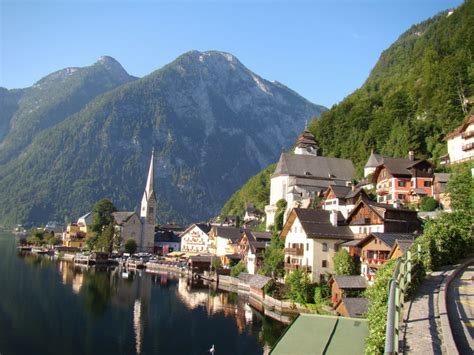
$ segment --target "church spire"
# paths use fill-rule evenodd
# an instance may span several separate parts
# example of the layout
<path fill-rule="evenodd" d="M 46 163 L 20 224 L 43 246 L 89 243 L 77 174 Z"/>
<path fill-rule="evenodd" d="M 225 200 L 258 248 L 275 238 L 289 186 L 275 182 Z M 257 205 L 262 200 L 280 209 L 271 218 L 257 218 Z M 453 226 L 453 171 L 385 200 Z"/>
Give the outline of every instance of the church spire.
<path fill-rule="evenodd" d="M 154 188 L 154 148 L 152 151 L 151 159 L 149 167 L 148 175 L 145 189 L 144 196 L 147 201 L 152 196 L 156 198 Z"/>

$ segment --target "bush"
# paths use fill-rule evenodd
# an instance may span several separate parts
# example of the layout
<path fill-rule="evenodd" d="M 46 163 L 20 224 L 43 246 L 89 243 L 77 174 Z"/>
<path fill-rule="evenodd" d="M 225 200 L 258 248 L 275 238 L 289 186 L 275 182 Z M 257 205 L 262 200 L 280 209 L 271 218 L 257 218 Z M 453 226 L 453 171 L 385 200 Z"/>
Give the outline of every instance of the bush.
<path fill-rule="evenodd" d="M 396 263 L 395 260 L 390 260 L 382 266 L 377 273 L 374 284 L 367 289 L 364 296 L 369 300 L 369 307 L 367 315 L 370 333 L 366 340 L 366 354 L 384 354 L 384 348 L 387 317 L 387 307 L 389 291 L 389 282 L 392 277 Z"/>
<path fill-rule="evenodd" d="M 302 304 L 306 304 L 310 297 L 310 292 L 312 287 L 309 281 L 309 277 L 307 273 L 298 269 L 291 272 L 286 279 L 287 291 L 286 296 L 293 302 Z"/>
<path fill-rule="evenodd" d="M 330 299 L 331 295 L 331 290 L 328 284 L 324 283 L 315 287 L 314 294 L 314 300 L 315 304 L 319 305 L 328 304 L 328 300 Z"/>
<path fill-rule="evenodd" d="M 137 245 L 136 241 L 133 239 L 129 239 L 125 242 L 124 247 L 126 253 L 132 254 L 136 252 L 138 246 Z"/>
<path fill-rule="evenodd" d="M 342 249 L 335 254 L 333 258 L 334 266 L 336 275 L 354 275 L 356 270 L 356 266 L 353 259 L 345 249 Z"/>
<path fill-rule="evenodd" d="M 420 207 L 421 211 L 428 212 L 434 211 L 438 206 L 438 201 L 437 201 L 432 197 L 426 196 L 422 199 Z"/>
<path fill-rule="evenodd" d="M 230 271 L 231 276 L 236 277 L 241 273 L 244 272 L 244 273 L 248 272 L 245 264 L 241 262 L 238 263 L 232 267 L 231 268 L 231 273 Z"/>

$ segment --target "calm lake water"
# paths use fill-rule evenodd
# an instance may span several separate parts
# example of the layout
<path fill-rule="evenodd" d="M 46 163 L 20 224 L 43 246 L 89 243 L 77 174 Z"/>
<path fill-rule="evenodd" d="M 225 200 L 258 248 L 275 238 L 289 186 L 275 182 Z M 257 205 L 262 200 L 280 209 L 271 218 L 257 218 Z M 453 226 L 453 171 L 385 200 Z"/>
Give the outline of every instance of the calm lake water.
<path fill-rule="evenodd" d="M 216 354 L 261 354 L 268 351 L 284 331 L 286 326 L 262 315 L 247 305 L 245 299 L 234 293 L 220 292 L 202 284 L 191 284 L 187 279 L 171 274 L 151 275 L 143 272 L 131 273 L 126 277 L 118 270 L 75 267 L 72 263 L 55 261 L 49 258 L 30 255 L 20 255 L 15 249 L 15 238 L 10 234 L 0 232 L 0 354 L 169 354 L 209 354 L 208 349 L 215 343 Z"/>

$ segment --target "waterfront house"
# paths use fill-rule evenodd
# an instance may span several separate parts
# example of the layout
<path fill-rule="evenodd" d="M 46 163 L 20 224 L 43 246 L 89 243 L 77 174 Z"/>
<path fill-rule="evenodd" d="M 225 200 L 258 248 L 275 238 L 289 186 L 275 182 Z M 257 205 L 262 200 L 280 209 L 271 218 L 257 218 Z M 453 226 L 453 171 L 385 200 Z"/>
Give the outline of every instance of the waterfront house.
<path fill-rule="evenodd" d="M 345 224 L 344 219 L 341 213 L 337 211 L 332 211 L 296 208 L 292 210 L 283 228 L 279 237 L 285 241 L 285 268 L 287 272 L 297 269 L 303 270 L 309 273 L 312 282 L 319 282 L 326 273 L 333 273 L 334 269 L 333 260 L 334 255 L 339 249 L 339 244 L 354 238 L 353 234 L 349 227 Z"/>
<path fill-rule="evenodd" d="M 365 277 L 358 275 L 341 275 L 337 276 L 335 275 L 330 278 L 329 285 L 331 289 L 331 301 L 334 308 L 337 306 L 344 297 L 356 297 L 360 296 L 365 289 L 369 286 L 367 281 Z"/>
<path fill-rule="evenodd" d="M 233 254 L 238 252 L 238 242 L 240 239 L 242 234 L 242 230 L 236 227 L 212 226 L 209 235 L 210 252 L 215 255 L 220 256 Z"/>
<path fill-rule="evenodd" d="M 455 164 L 469 161 L 474 159 L 474 115 L 469 115 L 461 126 L 446 136 L 445 140 L 447 141 L 448 155 L 441 157 L 440 164 Z"/>
<path fill-rule="evenodd" d="M 370 282 L 372 282 L 379 268 L 388 260 L 393 247 L 397 240 L 402 241 L 414 241 L 416 235 L 411 233 L 372 233 L 358 243 L 358 247 L 361 248 L 361 275 L 365 277 Z"/>
<path fill-rule="evenodd" d="M 362 194 L 366 195 L 365 190 L 359 187 L 349 186 L 331 185 L 324 194 L 323 199 L 322 205 L 323 209 L 330 211 L 335 210 L 340 211 L 345 218 L 347 218 L 349 213 L 353 210 L 355 206 Z"/>
<path fill-rule="evenodd" d="M 362 195 L 359 201 L 349 215 L 346 221 L 353 233 L 356 239 L 361 239 L 374 232 L 382 233 L 385 232 L 392 232 L 409 233 L 417 231 L 421 231 L 421 223 L 417 216 L 417 212 L 397 205 L 393 206 L 388 204 L 377 203 L 371 200 L 367 196 Z"/>
<path fill-rule="evenodd" d="M 372 179 L 373 183 L 376 184 L 377 202 L 382 203 L 392 204 L 396 202 L 401 203 L 413 202 L 417 203 L 424 197 L 433 195 L 432 187 L 433 171 L 433 165 L 426 160 L 416 160 L 412 151 L 409 151 L 409 158 L 394 158 L 384 157 L 382 164 L 375 169 Z"/>
<path fill-rule="evenodd" d="M 208 234 L 211 228 L 210 224 L 197 223 L 190 226 L 180 235 L 181 243 L 181 251 L 191 253 L 210 254 L 209 245 L 209 236 Z"/>
<path fill-rule="evenodd" d="M 80 226 L 76 223 L 70 223 L 66 228 L 63 239 L 63 246 L 68 247 L 82 248 L 85 247 L 86 243 L 86 233 L 82 231 L 81 230 Z"/>
<path fill-rule="evenodd" d="M 255 274 L 257 270 L 263 262 L 264 250 L 269 244 L 272 236 L 270 232 L 256 232 L 248 230 L 244 230 L 241 237 L 239 241 L 239 251 L 242 258 L 242 262 L 247 266 L 248 274 Z"/>
<path fill-rule="evenodd" d="M 81 231 L 85 233 L 86 233 L 87 237 L 94 235 L 94 232 L 92 231 L 93 219 L 93 212 L 89 212 L 84 215 L 78 218 L 77 223 L 79 226 Z"/>
<path fill-rule="evenodd" d="M 209 271 L 211 268 L 212 262 L 214 257 L 210 255 L 193 255 L 188 258 L 188 269 L 194 272 L 200 273 L 204 271 Z"/>
<path fill-rule="evenodd" d="M 172 230 L 165 230 L 160 227 L 155 234 L 155 248 L 154 253 L 161 255 L 166 255 L 172 252 L 180 251 L 181 240 L 178 234 Z"/>
<path fill-rule="evenodd" d="M 410 239 L 406 240 L 397 239 L 394 244 L 388 256 L 389 259 L 397 259 L 405 254 L 410 248 L 413 244 L 414 242 L 415 241 Z"/>
<path fill-rule="evenodd" d="M 353 164 L 350 160 L 328 157 L 318 156 L 319 147 L 314 137 L 309 131 L 305 130 L 298 138 L 294 150 L 294 154 L 286 153 L 282 153 L 272 176 L 270 184 L 270 198 L 269 205 L 265 206 L 266 220 L 266 227 L 268 231 L 274 222 L 275 214 L 277 210 L 277 202 L 282 199 L 287 202 L 287 207 L 285 213 L 285 222 L 294 207 L 308 207 L 313 199 L 323 193 L 331 185 L 337 185 L 346 186 L 351 183 L 354 177 L 355 170 Z"/>

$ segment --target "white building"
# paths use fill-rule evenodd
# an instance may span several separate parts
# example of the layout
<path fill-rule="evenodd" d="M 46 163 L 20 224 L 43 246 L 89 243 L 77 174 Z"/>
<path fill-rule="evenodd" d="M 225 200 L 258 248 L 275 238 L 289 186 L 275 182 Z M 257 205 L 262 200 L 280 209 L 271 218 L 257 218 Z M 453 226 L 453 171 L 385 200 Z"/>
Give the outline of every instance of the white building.
<path fill-rule="evenodd" d="M 446 137 L 448 149 L 448 156 L 443 157 L 442 163 L 446 163 L 453 164 L 460 163 L 474 159 L 474 115 L 469 116 L 465 122 L 453 132 Z"/>
<path fill-rule="evenodd" d="M 351 184 L 355 172 L 353 164 L 350 160 L 328 157 L 318 156 L 318 147 L 314 137 L 309 131 L 305 130 L 298 138 L 294 150 L 294 154 L 282 153 L 274 173 L 271 178 L 270 195 L 270 203 L 265 207 L 267 231 L 273 225 L 275 214 L 277 210 L 277 202 L 282 199 L 287 201 L 287 207 L 285 215 L 285 220 L 291 210 L 295 207 L 308 207 L 314 197 L 323 193 L 331 185 L 336 185 L 347 186 Z"/>
<path fill-rule="evenodd" d="M 194 224 L 187 228 L 180 236 L 181 240 L 181 251 L 186 252 L 191 252 L 201 254 L 210 254 L 209 247 L 209 236 L 208 234 L 211 228 L 209 224 L 199 224 Z"/>
<path fill-rule="evenodd" d="M 345 219 L 354 208 L 359 199 L 362 194 L 366 195 L 365 191 L 361 188 L 357 188 L 354 186 L 348 187 L 346 186 L 332 185 L 327 190 L 324 195 L 324 200 L 322 205 L 323 209 L 329 211 L 336 210 L 342 213 Z"/>
<path fill-rule="evenodd" d="M 295 208 L 291 212 L 282 230 L 280 237 L 285 240 L 285 269 L 289 272 L 296 269 L 301 269 L 309 273 L 312 282 L 319 282 L 326 273 L 334 273 L 333 257 L 339 249 L 339 245 L 354 238 L 353 234 L 348 226 L 344 225 L 344 219 L 341 213 L 336 211 L 331 211 Z"/>

